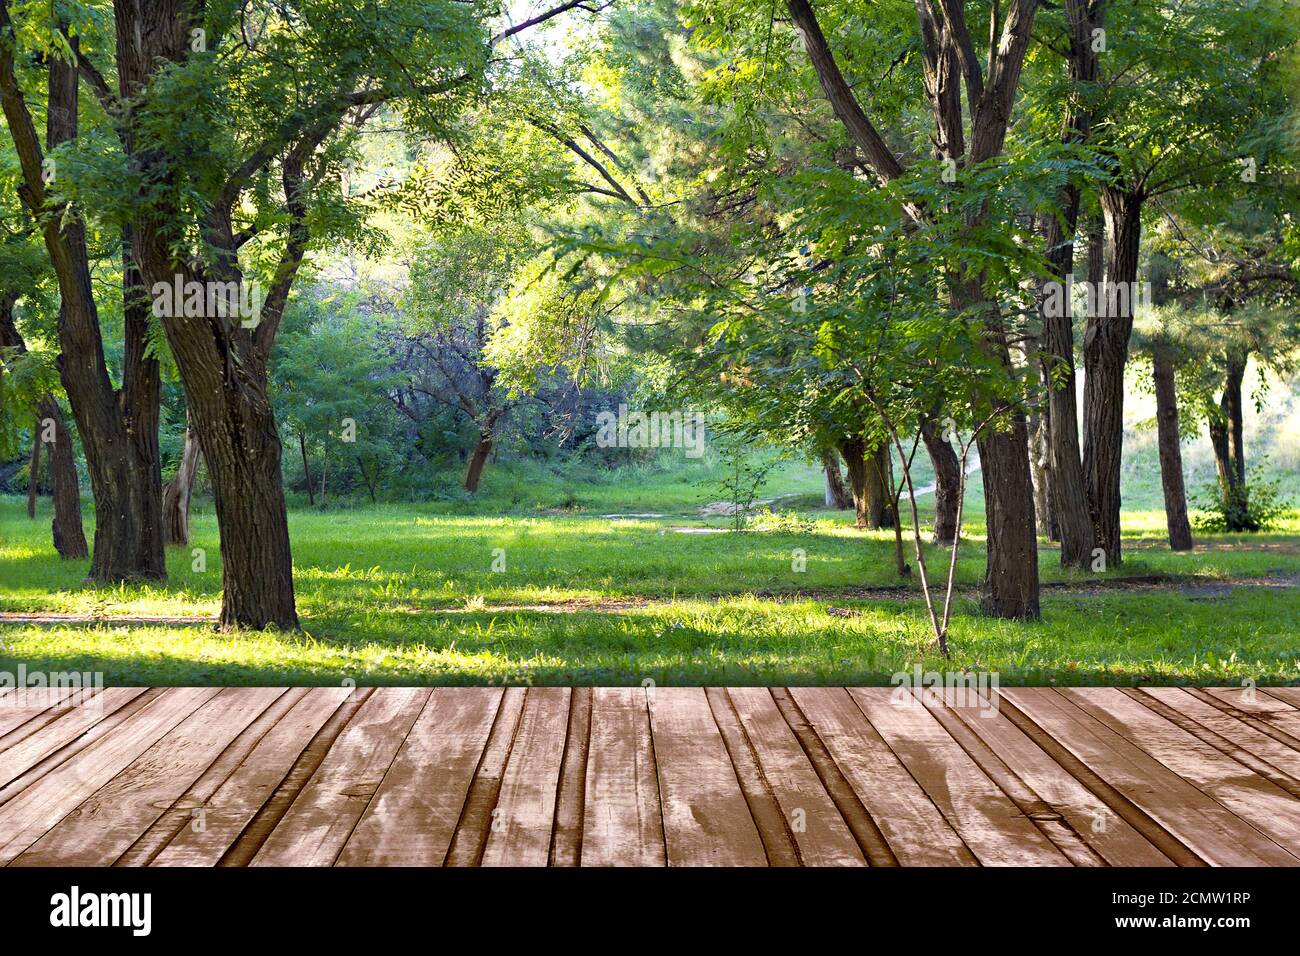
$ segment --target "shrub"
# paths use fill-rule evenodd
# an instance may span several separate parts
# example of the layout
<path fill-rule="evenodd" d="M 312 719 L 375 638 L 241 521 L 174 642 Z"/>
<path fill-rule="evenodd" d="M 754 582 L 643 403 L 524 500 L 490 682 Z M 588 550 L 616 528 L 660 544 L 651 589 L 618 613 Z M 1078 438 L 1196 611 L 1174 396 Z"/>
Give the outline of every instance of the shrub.
<path fill-rule="evenodd" d="M 1197 530 L 1203 532 L 1261 532 L 1276 527 L 1280 521 L 1292 512 L 1292 503 L 1281 498 L 1278 482 L 1264 477 L 1263 462 L 1252 468 L 1245 484 L 1236 489 L 1224 489 L 1218 481 L 1209 483 L 1193 502 L 1198 512 L 1194 520 Z"/>

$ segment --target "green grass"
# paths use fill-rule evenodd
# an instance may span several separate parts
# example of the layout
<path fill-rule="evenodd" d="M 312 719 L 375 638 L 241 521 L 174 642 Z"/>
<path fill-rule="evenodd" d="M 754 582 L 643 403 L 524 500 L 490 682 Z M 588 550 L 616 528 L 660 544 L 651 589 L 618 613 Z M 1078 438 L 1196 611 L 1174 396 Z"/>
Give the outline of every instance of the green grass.
<path fill-rule="evenodd" d="M 887 601 L 858 601 L 834 589 L 895 585 L 892 532 L 856 532 L 846 514 L 818 510 L 821 478 L 809 468 L 790 462 L 775 475 L 767 493 L 797 492 L 791 503 L 815 524 L 809 533 L 678 534 L 671 529 L 687 525 L 726 526 L 726 518 L 703 522 L 693 516 L 700 502 L 720 497 L 698 483 L 698 474 L 647 469 L 582 486 L 499 468 L 480 503 L 453 497 L 421 504 L 291 511 L 297 593 L 305 634 L 217 633 L 209 628 L 113 624 L 112 617 L 215 614 L 219 606 L 220 562 L 214 517 L 202 508 L 194 515 L 192 547 L 206 551 L 207 570 L 194 571 L 190 549 L 170 550 L 168 586 L 85 587 L 86 562 L 60 562 L 48 544 L 48 512 L 29 522 L 18 498 L 0 499 L 0 611 L 94 613 L 108 620 L 93 626 L 0 625 L 0 670 L 102 670 L 108 683 L 127 684 L 515 683 L 628 684 L 650 678 L 664 684 L 879 683 L 916 663 L 938 667 L 918 591 Z M 1019 624 L 980 617 L 970 591 L 958 601 L 951 666 L 998 672 L 1003 683 L 1275 683 L 1300 681 L 1300 589 L 1236 587 L 1230 594 L 1168 591 L 1076 593 L 1045 590 L 1041 623 Z M 1125 563 L 1105 574 L 1063 573 L 1049 548 L 1039 554 L 1043 580 L 1087 582 L 1119 575 L 1182 574 L 1215 580 L 1300 575 L 1300 520 L 1271 535 L 1205 538 L 1195 553 L 1174 555 L 1162 545 L 1163 514 L 1151 511 L 1125 514 Z M 957 581 L 970 589 L 983 573 L 982 515 L 969 513 Z M 614 521 L 601 514 L 654 511 L 670 518 Z M 946 567 L 946 550 L 928 550 L 934 578 Z M 600 614 L 591 605 L 634 599 L 633 605 Z M 791 570 L 794 549 L 806 552 L 806 572 Z M 504 549 L 505 571 L 490 569 L 497 548 Z M 829 614 L 828 606 L 856 611 L 849 616 Z M 830 591 L 797 600 L 792 592 Z"/>

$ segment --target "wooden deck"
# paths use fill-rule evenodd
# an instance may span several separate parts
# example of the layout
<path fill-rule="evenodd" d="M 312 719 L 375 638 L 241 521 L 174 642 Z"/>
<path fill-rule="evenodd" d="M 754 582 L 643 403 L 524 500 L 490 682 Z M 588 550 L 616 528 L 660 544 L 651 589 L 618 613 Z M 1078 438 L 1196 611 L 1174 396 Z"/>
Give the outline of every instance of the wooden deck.
<path fill-rule="evenodd" d="M 0 697 L 0 865 L 216 865 L 846 865 L 1271 866 L 1300 864 L 1300 689 L 1004 689 L 996 707 L 896 701 L 893 688 L 659 688 L 649 693 L 641 688 L 291 688 L 109 688 L 88 699 L 18 700 L 14 691 Z"/>

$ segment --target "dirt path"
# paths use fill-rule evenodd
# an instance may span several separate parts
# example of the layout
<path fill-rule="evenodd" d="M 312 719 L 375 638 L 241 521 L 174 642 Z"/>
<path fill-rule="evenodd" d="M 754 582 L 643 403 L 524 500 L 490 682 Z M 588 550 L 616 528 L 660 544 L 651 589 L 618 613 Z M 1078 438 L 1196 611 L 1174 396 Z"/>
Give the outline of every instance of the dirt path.
<path fill-rule="evenodd" d="M 398 613 L 454 616 L 490 613 L 528 613 L 551 614 L 592 613 L 614 614 L 689 601 L 717 601 L 749 596 L 783 603 L 801 601 L 922 601 L 919 584 L 866 587 L 817 588 L 789 590 L 766 590 L 684 595 L 675 600 L 655 597 L 578 598 L 544 603 L 490 604 L 432 608 L 413 606 L 394 608 Z M 1048 582 L 1041 585 L 1044 594 L 1095 598 L 1108 593 L 1180 593 L 1192 600 L 1216 600 L 1228 597 L 1238 588 L 1284 590 L 1300 588 L 1300 573 L 1258 577 L 1218 578 L 1190 575 L 1147 575 L 1100 579 L 1094 582 Z M 67 625 L 156 626 L 214 626 L 215 617 L 186 615 L 124 615 L 38 612 L 0 612 L 0 625 L 62 626 Z M 956 592 L 965 598 L 980 595 L 979 586 L 960 586 Z M 854 610 L 829 606 L 827 612 L 838 617 L 854 614 Z M 941 596 L 941 589 L 931 593 Z"/>

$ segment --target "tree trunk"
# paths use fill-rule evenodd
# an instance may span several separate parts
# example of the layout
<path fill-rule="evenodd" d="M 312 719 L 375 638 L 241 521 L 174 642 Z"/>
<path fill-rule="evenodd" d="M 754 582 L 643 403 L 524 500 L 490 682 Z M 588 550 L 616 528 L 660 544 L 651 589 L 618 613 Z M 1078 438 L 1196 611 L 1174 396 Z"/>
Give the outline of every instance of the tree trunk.
<path fill-rule="evenodd" d="M 491 431 L 481 433 L 474 451 L 470 459 L 464 486 L 468 493 L 476 493 L 481 477 L 483 469 L 491 452 L 493 444 L 493 436 Z"/>
<path fill-rule="evenodd" d="M 306 490 L 309 498 L 309 505 L 314 507 L 315 503 L 315 495 L 309 465 L 308 455 L 305 443 L 305 433 L 299 430 L 298 434 L 301 457 L 303 465 Z"/>
<path fill-rule="evenodd" d="M 1037 619 L 1040 615 L 1038 572 L 1032 485 L 1029 472 L 1027 428 L 1024 417 L 1017 414 L 1010 430 L 985 434 L 977 441 L 982 467 L 982 479 L 986 502 L 986 532 L 988 553 L 986 566 L 984 608 L 992 616 L 1021 620 Z"/>
<path fill-rule="evenodd" d="M 27 512 L 30 520 L 35 520 L 39 490 L 39 485 L 41 454 L 43 442 L 42 433 L 42 421 L 38 418 L 33 429 L 33 444 L 29 467 L 29 472 L 27 502 Z"/>
<path fill-rule="evenodd" d="M 1029 454 L 1034 495 L 1037 532 L 1040 536 L 1049 540 L 1053 539 L 1053 519 L 1050 456 L 1048 433 L 1050 427 L 1048 416 L 1044 414 L 1031 414 L 1028 418 Z"/>
<path fill-rule="evenodd" d="M 840 510 L 846 510 L 853 507 L 853 499 L 845 485 L 837 457 L 833 448 L 824 448 L 821 453 L 821 459 L 826 481 L 826 504 Z"/>
<path fill-rule="evenodd" d="M 1043 242 L 1058 296 L 1042 296 L 1042 343 L 1047 398 L 1047 502 L 1050 506 L 1049 537 L 1060 540 L 1062 567 L 1089 568 L 1095 536 L 1080 448 L 1073 333 L 1073 320 L 1069 283 L 1073 275 L 1081 195 L 1078 188 L 1069 184 L 1058 193 L 1059 218 L 1049 215 L 1044 219 Z M 1084 142 L 1090 137 L 1093 116 L 1084 106 L 1084 86 L 1097 80 L 1098 62 L 1092 47 L 1092 31 L 1101 26 L 1102 6 L 1082 0 L 1065 0 L 1070 36 L 1069 77 L 1074 88 L 1063 122 L 1062 142 Z"/>
<path fill-rule="evenodd" d="M 989 45 L 997 50 L 986 85 L 969 77 L 979 71 L 971 50 L 957 51 L 947 24 L 941 29 L 931 4 L 917 4 L 922 28 L 922 64 L 936 122 L 935 144 L 956 157 L 963 155 L 961 97 L 956 90 L 956 61 L 964 59 L 972 117 L 968 167 L 984 163 L 1002 152 L 1038 3 L 1018 0 L 1008 5 L 999 38 L 993 28 Z M 1028 445 L 1023 416 L 1018 417 L 1010 432 L 985 437 L 980 445 L 987 499 L 988 549 L 986 609 L 995 616 L 1026 618 L 1039 616 L 1037 563 L 1032 494 L 1029 480 Z M 866 116 L 835 61 L 808 0 L 787 0 L 787 8 L 834 112 L 880 178 L 888 183 L 905 172 L 890 148 Z M 1005 325 L 993 309 L 984 328 L 991 357 L 1011 367 Z M 984 302 L 982 276 L 973 281 L 951 283 L 953 304 L 959 310 Z M 967 214 L 967 225 L 978 228 L 989 213 L 987 204 Z M 908 213 L 914 220 L 925 216 L 923 210 L 909 206 Z"/>
<path fill-rule="evenodd" d="M 49 456 L 53 503 L 52 539 L 57 552 L 65 559 L 85 559 L 89 554 L 83 526 L 80 499 L 80 490 L 72 438 L 57 400 L 48 392 L 39 402 L 30 470 L 28 509 L 30 518 L 35 516 L 36 477 L 39 473 L 39 459 L 46 421 L 54 422 L 54 439 Z M 18 332 L 13 312 L 18 296 L 10 294 L 0 297 L 0 346 L 26 353 L 26 344 Z"/>
<path fill-rule="evenodd" d="M 1173 357 L 1168 346 L 1157 344 L 1152 349 L 1159 457 L 1170 548 L 1174 551 L 1192 550 L 1194 544 L 1188 516 L 1181 452 Z"/>
<path fill-rule="evenodd" d="M 1242 351 L 1234 349 L 1227 353 L 1224 390 L 1220 401 L 1219 416 L 1211 419 L 1209 428 L 1211 443 L 1215 456 L 1217 474 L 1224 505 L 1226 529 L 1232 532 L 1252 530 L 1249 526 L 1246 496 L 1242 392 L 1247 357 Z"/>
<path fill-rule="evenodd" d="M 890 504 L 892 490 L 888 487 L 892 474 L 892 458 L 888 458 L 888 448 L 885 444 L 869 450 L 861 436 L 839 441 L 840 452 L 844 459 L 856 515 L 856 526 L 860 529 L 879 529 L 892 527 L 892 508 Z"/>
<path fill-rule="evenodd" d="M 83 528 L 80 498 L 80 490 L 71 435 L 58 404 L 51 395 L 46 395 L 39 406 L 42 420 L 48 419 L 54 422 L 55 438 L 48 455 L 53 497 L 54 513 L 51 530 L 53 543 L 61 558 L 71 560 L 88 558 L 89 551 Z"/>
<path fill-rule="evenodd" d="M 867 463 L 866 488 L 868 527 L 872 529 L 881 529 L 894 528 L 897 522 L 892 503 L 894 485 L 893 480 L 892 457 L 887 443 L 883 443 L 868 452 Z"/>
<path fill-rule="evenodd" d="M 1073 274 L 1073 238 L 1064 239 L 1054 219 L 1050 219 L 1045 237 L 1048 244 L 1048 256 L 1061 291 L 1059 309 L 1051 307 L 1051 297 L 1044 295 L 1042 344 L 1044 352 L 1045 385 L 1048 402 L 1048 456 L 1050 464 L 1053 513 L 1061 544 L 1061 563 L 1063 567 L 1086 568 L 1090 565 L 1094 534 L 1079 440 L 1073 336 L 1073 319 L 1066 279 Z M 1074 201 L 1076 217 L 1078 200 L 1076 191 Z"/>
<path fill-rule="evenodd" d="M 1105 249 L 1106 269 L 1103 287 L 1094 289 L 1095 308 L 1088 319 L 1083 348 L 1085 367 L 1085 416 L 1084 469 L 1095 525 L 1095 546 L 1104 549 L 1108 567 L 1120 563 L 1120 486 L 1123 434 L 1124 374 L 1137 291 L 1142 200 L 1141 193 L 1104 186 L 1101 195 L 1106 229 Z"/>
<path fill-rule="evenodd" d="M 297 627 L 286 511 L 281 483 L 280 445 L 269 403 L 256 405 L 227 400 L 229 396 L 220 395 L 200 412 L 195 412 L 203 457 L 212 480 L 223 567 L 223 600 L 220 621 L 221 627 Z"/>
<path fill-rule="evenodd" d="M 961 466 L 957 455 L 949 443 L 940 433 L 932 419 L 924 418 L 919 429 L 936 474 L 934 543 L 949 546 L 956 540 L 958 507 L 961 484 Z"/>
<path fill-rule="evenodd" d="M 130 441 L 130 458 L 139 497 L 139 546 L 146 557 L 149 568 L 161 578 L 165 577 L 165 539 L 162 515 L 162 487 L 159 430 L 161 419 L 161 371 L 159 362 L 149 354 L 149 338 L 151 300 L 144 286 L 135 257 L 131 229 L 125 228 L 122 234 L 123 258 L 123 381 L 118 397 Z"/>
<path fill-rule="evenodd" d="M 1246 470 L 1243 431 L 1243 408 L 1242 391 L 1247 359 L 1242 352 L 1234 350 L 1228 355 L 1225 387 L 1221 400 L 1221 408 L 1228 424 L 1229 454 L 1235 486 L 1244 487 L 1246 480 Z"/>
<path fill-rule="evenodd" d="M 189 545 L 189 506 L 200 457 L 200 451 L 191 416 L 187 409 L 187 423 L 182 454 L 174 476 L 164 489 L 162 506 L 165 537 L 165 543 L 171 545 Z"/>
<path fill-rule="evenodd" d="M 838 447 L 845 463 L 848 482 L 855 510 L 855 522 L 858 529 L 868 528 L 867 473 L 867 466 L 865 454 L 865 442 L 859 437 L 839 440 Z"/>
<path fill-rule="evenodd" d="M 995 408 L 1005 419 L 1000 430 L 984 430 L 977 439 L 985 498 L 987 549 L 983 607 L 988 615 L 1007 619 L 1028 620 L 1040 618 L 1039 584 L 1036 529 L 1027 426 L 1024 412 L 997 398 Z M 1013 373 L 1005 323 L 996 307 L 985 300 L 982 278 L 952 282 L 953 306 L 963 309 L 982 304 L 988 314 L 984 323 L 984 348 L 992 361 L 1000 362 L 1009 374 Z"/>

